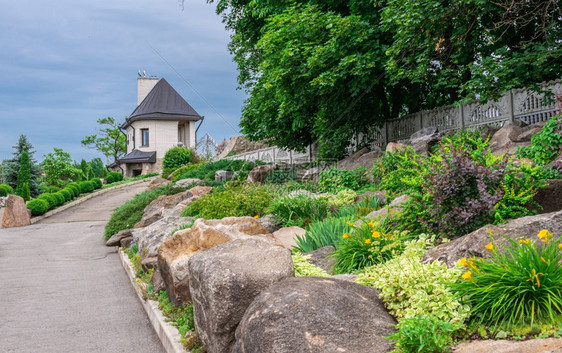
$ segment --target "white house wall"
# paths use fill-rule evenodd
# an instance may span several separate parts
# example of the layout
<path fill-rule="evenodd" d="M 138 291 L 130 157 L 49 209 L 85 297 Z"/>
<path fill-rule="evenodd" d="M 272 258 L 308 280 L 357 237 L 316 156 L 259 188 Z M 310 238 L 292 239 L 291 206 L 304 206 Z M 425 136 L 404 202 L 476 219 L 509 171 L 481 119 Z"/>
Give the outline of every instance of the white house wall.
<path fill-rule="evenodd" d="M 145 152 L 156 151 L 156 159 L 162 159 L 167 151 L 178 144 L 178 130 L 179 126 L 178 121 L 145 120 L 131 123 L 127 130 L 127 137 L 128 141 L 127 148 L 127 153 L 130 153 L 134 148 Z M 188 122 L 185 131 L 187 135 L 185 140 L 188 141 L 187 147 L 195 148 L 196 143 L 195 140 L 195 122 Z M 142 142 L 142 138 L 141 129 L 149 129 L 149 146 L 141 146 Z M 133 143 L 133 132 L 135 135 Z"/>

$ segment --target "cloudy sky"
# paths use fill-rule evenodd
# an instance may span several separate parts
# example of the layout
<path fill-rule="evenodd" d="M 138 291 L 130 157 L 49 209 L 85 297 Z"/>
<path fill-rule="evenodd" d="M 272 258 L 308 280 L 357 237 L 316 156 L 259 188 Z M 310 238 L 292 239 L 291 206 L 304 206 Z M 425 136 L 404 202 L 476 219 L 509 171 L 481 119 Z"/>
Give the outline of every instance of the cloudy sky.
<path fill-rule="evenodd" d="M 183 6 L 176 0 L 56 0 L 50 1 L 16 0 L 2 0 L 0 8 L 0 159 L 9 158 L 20 134 L 25 134 L 36 149 L 35 159 L 39 160 L 54 147 L 59 147 L 70 153 L 75 160 L 104 157 L 96 151 L 81 146 L 80 141 L 87 135 L 95 133 L 97 119 L 109 116 L 122 120 L 136 108 L 137 72 L 144 69 L 148 75 L 165 78 L 205 119 L 197 137 L 208 133 L 218 141 L 239 134 L 238 124 L 245 93 L 237 89 L 236 68 L 227 49 L 229 36 L 214 8 L 204 0 L 185 0 Z"/>

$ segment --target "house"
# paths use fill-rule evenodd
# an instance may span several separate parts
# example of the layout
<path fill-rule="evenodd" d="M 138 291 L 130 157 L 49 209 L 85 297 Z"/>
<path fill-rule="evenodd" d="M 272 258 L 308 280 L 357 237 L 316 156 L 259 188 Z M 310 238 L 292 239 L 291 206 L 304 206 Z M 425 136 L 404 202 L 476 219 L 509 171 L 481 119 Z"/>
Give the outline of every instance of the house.
<path fill-rule="evenodd" d="M 139 77 L 138 82 L 138 105 L 120 128 L 126 132 L 127 140 L 127 154 L 117 161 L 126 176 L 135 176 L 155 172 L 160 173 L 162 169 L 162 160 L 166 152 L 174 146 L 186 146 L 196 149 L 196 123 L 200 120 L 199 127 L 203 119 L 177 92 L 164 78 L 160 79 L 149 77 Z"/>

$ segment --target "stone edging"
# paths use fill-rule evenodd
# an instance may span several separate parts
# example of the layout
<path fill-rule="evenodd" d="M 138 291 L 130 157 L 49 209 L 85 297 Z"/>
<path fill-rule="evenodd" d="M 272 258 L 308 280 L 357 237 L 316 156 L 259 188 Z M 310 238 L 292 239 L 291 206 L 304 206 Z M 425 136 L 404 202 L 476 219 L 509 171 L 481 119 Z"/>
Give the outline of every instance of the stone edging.
<path fill-rule="evenodd" d="M 122 184 L 112 187 L 100 190 L 96 192 L 91 193 L 77 200 L 71 202 L 67 204 L 61 206 L 48 212 L 43 215 L 34 217 L 31 218 L 31 224 L 34 224 L 44 219 L 59 213 L 71 207 L 76 206 L 88 200 L 97 196 L 102 195 L 108 192 L 129 186 L 139 184 L 145 182 L 150 181 L 154 178 L 147 178 L 128 183 Z"/>
<path fill-rule="evenodd" d="M 180 342 L 180 335 L 175 327 L 171 326 L 158 308 L 158 302 L 148 299 L 143 299 L 137 280 L 132 268 L 132 264 L 126 254 L 119 248 L 118 253 L 121 262 L 138 297 L 141 304 L 145 310 L 150 321 L 163 346 L 167 353 L 185 353 L 189 351 L 184 348 Z"/>

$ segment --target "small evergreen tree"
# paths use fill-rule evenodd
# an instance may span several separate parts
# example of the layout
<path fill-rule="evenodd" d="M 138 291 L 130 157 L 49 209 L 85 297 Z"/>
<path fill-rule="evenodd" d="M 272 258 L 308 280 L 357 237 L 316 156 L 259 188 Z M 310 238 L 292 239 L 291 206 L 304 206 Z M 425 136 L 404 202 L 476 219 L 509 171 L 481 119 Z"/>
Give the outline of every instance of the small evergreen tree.
<path fill-rule="evenodd" d="M 28 153 L 24 150 L 21 154 L 17 179 L 16 194 L 22 197 L 27 201 L 29 200 L 30 196 L 30 186 L 31 166 L 29 157 Z M 26 186 L 27 190 L 24 190 Z"/>
<path fill-rule="evenodd" d="M 31 144 L 25 135 L 21 134 L 18 141 L 17 145 L 13 146 L 15 150 L 12 159 L 6 159 L 2 161 L 1 174 L 0 178 L 2 182 L 10 186 L 15 189 L 17 188 L 17 181 L 20 165 L 21 155 L 23 151 L 26 151 L 28 155 L 30 163 L 30 178 L 29 182 L 30 192 L 32 197 L 37 197 L 40 193 L 39 179 L 40 173 L 40 168 L 33 156 L 35 152 Z"/>

